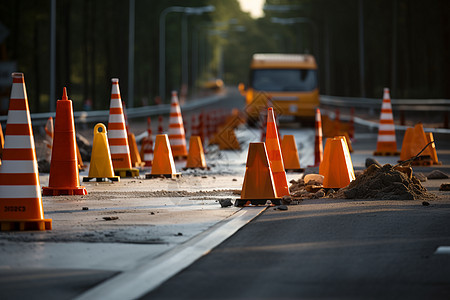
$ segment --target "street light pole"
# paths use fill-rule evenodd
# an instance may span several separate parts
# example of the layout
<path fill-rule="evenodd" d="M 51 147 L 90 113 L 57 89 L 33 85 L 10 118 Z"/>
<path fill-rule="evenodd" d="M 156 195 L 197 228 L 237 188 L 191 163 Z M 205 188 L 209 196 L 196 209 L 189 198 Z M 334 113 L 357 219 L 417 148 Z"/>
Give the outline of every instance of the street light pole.
<path fill-rule="evenodd" d="M 128 107 L 130 108 L 134 106 L 134 52 L 135 30 L 135 0 L 130 0 L 129 5 L 129 36 L 128 59 Z"/>

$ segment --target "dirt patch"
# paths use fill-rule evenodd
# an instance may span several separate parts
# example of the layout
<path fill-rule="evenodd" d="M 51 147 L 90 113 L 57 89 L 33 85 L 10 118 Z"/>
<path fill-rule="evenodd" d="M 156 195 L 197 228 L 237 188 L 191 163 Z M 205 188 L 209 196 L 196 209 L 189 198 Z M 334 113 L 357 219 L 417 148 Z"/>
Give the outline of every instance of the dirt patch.
<path fill-rule="evenodd" d="M 418 179 L 413 176 L 410 177 L 405 173 L 393 168 L 393 166 L 389 164 L 380 167 L 374 164 L 368 168 L 358 177 L 347 186 L 334 193 L 330 194 L 330 198 L 361 199 L 399 200 L 432 200 L 436 198 L 436 196 L 427 192 L 426 188 L 423 187 Z"/>

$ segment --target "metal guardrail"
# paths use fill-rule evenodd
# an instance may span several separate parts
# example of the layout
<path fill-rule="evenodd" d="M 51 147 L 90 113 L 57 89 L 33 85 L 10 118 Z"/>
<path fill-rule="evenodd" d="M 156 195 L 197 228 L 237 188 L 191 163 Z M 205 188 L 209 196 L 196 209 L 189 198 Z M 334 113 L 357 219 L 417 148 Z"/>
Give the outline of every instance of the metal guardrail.
<path fill-rule="evenodd" d="M 146 106 L 134 108 L 126 108 L 127 118 L 131 119 L 134 118 L 144 117 L 167 114 L 170 112 L 170 104 L 161 104 L 163 105 Z M 108 121 L 109 115 L 109 110 L 99 110 L 95 111 L 74 111 L 74 119 L 75 123 L 104 122 Z M 180 106 L 183 111 L 190 111 L 215 102 L 219 101 L 225 97 L 224 93 L 215 95 L 190 101 Z M 46 113 L 35 113 L 30 115 L 33 126 L 45 124 L 49 117 L 55 117 L 55 112 L 50 112 Z M 0 116 L 0 122 L 4 122 L 7 121 L 7 115 Z"/>

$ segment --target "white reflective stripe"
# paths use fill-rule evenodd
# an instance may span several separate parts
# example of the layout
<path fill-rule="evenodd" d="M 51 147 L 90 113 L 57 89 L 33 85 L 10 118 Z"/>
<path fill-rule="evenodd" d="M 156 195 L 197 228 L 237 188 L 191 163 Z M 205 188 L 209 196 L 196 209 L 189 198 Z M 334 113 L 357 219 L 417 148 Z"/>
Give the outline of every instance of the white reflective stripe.
<path fill-rule="evenodd" d="M 395 135 L 385 135 L 379 134 L 378 137 L 377 141 L 380 142 L 395 142 L 396 140 Z"/>
<path fill-rule="evenodd" d="M 30 137 L 32 136 L 24 135 L 6 135 L 5 138 L 5 149 L 33 149 L 33 151 L 35 147 L 34 144 L 34 140 Z"/>
<path fill-rule="evenodd" d="M 126 146 L 110 146 L 110 150 L 111 154 L 122 154 L 129 153 L 129 148 Z"/>
<path fill-rule="evenodd" d="M 144 161 L 149 161 L 153 160 L 153 154 L 147 153 L 145 153 L 144 156 Z"/>
<path fill-rule="evenodd" d="M 392 106 L 390 102 L 384 102 L 383 101 L 382 106 L 381 108 L 383 109 L 387 109 L 392 110 Z"/>
<path fill-rule="evenodd" d="M 181 115 L 181 110 L 179 105 L 175 106 L 171 106 L 170 114 L 171 113 L 176 113 L 180 115 Z"/>
<path fill-rule="evenodd" d="M 39 185 L 0 185 L 0 198 L 40 198 L 41 193 Z"/>
<path fill-rule="evenodd" d="M 7 124 L 28 124 L 30 119 L 29 114 L 29 112 L 25 110 L 9 110 Z"/>
<path fill-rule="evenodd" d="M 108 137 L 109 139 L 122 138 L 127 138 L 127 135 L 125 130 L 109 130 L 108 133 Z"/>
<path fill-rule="evenodd" d="M 168 133 L 169 139 L 171 135 L 183 135 L 184 137 L 185 133 L 185 132 L 183 128 L 169 128 L 169 132 Z"/>
<path fill-rule="evenodd" d="M 10 99 L 25 99 L 27 98 L 26 94 L 25 87 L 24 83 L 13 83 L 11 91 L 11 94 Z"/>
<path fill-rule="evenodd" d="M 38 173 L 37 162 L 33 160 L 9 160 L 7 161 L 3 161 L 3 163 L 0 168 L 0 173 L 4 173 L 2 174 L 9 173 Z"/>
<path fill-rule="evenodd" d="M 170 145 L 175 146 L 186 145 L 186 141 L 183 139 L 177 139 L 171 138 L 170 141 Z"/>
<path fill-rule="evenodd" d="M 112 86 L 112 90 L 111 94 L 120 94 L 120 91 L 118 81 L 117 84 L 114 84 L 113 82 Z"/>
<path fill-rule="evenodd" d="M 183 122 L 181 116 L 179 117 L 170 117 L 170 124 L 183 124 Z"/>
<path fill-rule="evenodd" d="M 380 118 L 382 120 L 393 120 L 393 117 L 391 113 L 381 113 Z"/>
<path fill-rule="evenodd" d="M 393 124 L 379 124 L 379 131 L 395 131 L 395 125 Z"/>
<path fill-rule="evenodd" d="M 109 117 L 109 123 L 125 123 L 124 117 L 123 114 L 110 114 Z"/>
<path fill-rule="evenodd" d="M 122 108 L 122 106 L 121 99 L 111 99 L 110 106 L 110 108 L 120 108 L 118 107 Z"/>

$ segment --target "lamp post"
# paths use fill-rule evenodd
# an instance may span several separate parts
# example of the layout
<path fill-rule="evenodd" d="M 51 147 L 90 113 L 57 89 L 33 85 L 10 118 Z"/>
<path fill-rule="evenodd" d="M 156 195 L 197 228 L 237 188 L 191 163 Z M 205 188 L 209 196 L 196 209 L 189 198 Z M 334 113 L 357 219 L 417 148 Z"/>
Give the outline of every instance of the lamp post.
<path fill-rule="evenodd" d="M 159 22 L 159 78 L 159 92 L 162 102 L 164 102 L 165 96 L 165 20 L 168 13 L 173 12 L 178 12 L 192 14 L 201 14 L 214 11 L 215 7 L 211 5 L 207 6 L 199 7 L 186 7 L 174 6 L 166 8 L 160 13 Z M 182 60 L 187 59 L 187 54 L 182 53 Z M 185 35 L 187 35 L 187 30 L 183 30 Z M 182 37 L 183 45 L 186 39 Z M 186 46 L 182 46 L 183 50 Z M 187 74 L 187 71 L 182 73 Z M 183 25 L 187 27 L 184 23 Z M 186 50 L 182 52 L 187 52 Z"/>

